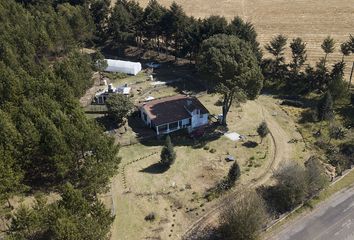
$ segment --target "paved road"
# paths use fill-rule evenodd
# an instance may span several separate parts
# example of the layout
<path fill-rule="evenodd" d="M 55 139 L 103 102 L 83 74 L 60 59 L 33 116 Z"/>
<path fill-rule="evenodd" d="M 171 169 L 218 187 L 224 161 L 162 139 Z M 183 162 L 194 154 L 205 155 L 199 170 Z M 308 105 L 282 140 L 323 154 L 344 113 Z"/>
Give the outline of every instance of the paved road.
<path fill-rule="evenodd" d="M 319 205 L 315 210 L 303 217 L 287 224 L 283 230 L 278 234 L 268 239 L 269 240 L 354 240 L 354 187 L 353 187 L 343 192 L 338 193 L 325 202 Z"/>

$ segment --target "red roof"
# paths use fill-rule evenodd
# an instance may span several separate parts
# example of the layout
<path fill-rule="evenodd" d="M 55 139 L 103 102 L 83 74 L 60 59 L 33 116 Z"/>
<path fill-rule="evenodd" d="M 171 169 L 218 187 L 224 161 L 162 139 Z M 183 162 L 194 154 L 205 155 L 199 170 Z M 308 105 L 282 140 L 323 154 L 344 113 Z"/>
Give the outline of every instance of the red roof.
<path fill-rule="evenodd" d="M 192 110 L 196 109 L 200 109 L 200 114 L 205 114 L 209 112 L 201 102 L 197 98 L 181 95 L 178 95 L 170 97 L 162 98 L 150 101 L 141 106 L 145 111 L 148 116 L 153 123 L 157 126 L 189 118 L 192 116 L 187 110 L 188 109 Z"/>

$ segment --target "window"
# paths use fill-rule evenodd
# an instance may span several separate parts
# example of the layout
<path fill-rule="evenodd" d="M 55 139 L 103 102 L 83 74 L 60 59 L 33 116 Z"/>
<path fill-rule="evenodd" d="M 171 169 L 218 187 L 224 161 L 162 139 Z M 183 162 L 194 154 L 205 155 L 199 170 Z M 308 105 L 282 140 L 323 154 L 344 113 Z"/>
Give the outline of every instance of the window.
<path fill-rule="evenodd" d="M 200 113 L 199 117 L 202 118 L 203 118 L 203 114 Z"/>
<path fill-rule="evenodd" d="M 165 124 L 166 125 L 162 125 L 158 126 L 159 133 L 160 132 L 162 132 L 167 130 L 167 125 Z"/>
<path fill-rule="evenodd" d="M 170 123 L 169 125 L 169 129 L 172 130 L 174 130 L 178 128 L 178 122 L 173 122 L 175 123 Z"/>

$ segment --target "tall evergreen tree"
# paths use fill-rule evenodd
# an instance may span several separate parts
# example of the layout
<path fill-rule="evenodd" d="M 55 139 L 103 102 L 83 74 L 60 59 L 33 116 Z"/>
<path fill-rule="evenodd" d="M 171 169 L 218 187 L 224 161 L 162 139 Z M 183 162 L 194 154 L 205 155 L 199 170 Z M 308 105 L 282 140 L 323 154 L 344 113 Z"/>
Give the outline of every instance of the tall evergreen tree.
<path fill-rule="evenodd" d="M 244 22 L 241 17 L 236 16 L 231 22 L 228 26 L 228 33 L 234 35 L 243 40 L 251 44 L 252 49 L 256 56 L 259 62 L 261 61 L 262 57 L 262 51 L 261 51 L 259 42 L 257 40 L 257 34 L 255 29 L 252 23 L 248 22 Z"/>
<path fill-rule="evenodd" d="M 167 10 L 166 8 L 159 4 L 157 0 L 149 0 L 148 4 L 144 10 L 143 25 L 144 36 L 148 38 L 150 41 L 154 39 L 157 44 L 157 50 L 160 51 L 160 38 L 162 35 L 163 27 L 162 20 L 164 15 L 166 14 Z"/>
<path fill-rule="evenodd" d="M 108 33 L 111 38 L 116 46 L 118 46 L 122 44 L 125 44 L 131 41 L 132 41 L 134 35 L 133 28 L 133 20 L 132 16 L 127 10 L 123 4 L 119 1 L 118 1 L 114 7 L 109 20 L 108 25 Z"/>
<path fill-rule="evenodd" d="M 294 38 L 290 44 L 290 46 L 292 53 L 292 61 L 290 65 L 291 68 L 294 73 L 297 74 L 306 61 L 307 57 L 306 50 L 306 43 L 303 42 L 301 38 Z"/>
<path fill-rule="evenodd" d="M 248 43 L 234 36 L 220 35 L 216 35 L 203 42 L 201 48 L 198 59 L 198 69 L 201 74 L 205 76 L 213 90 L 222 95 L 223 99 L 222 109 L 223 115 L 223 125 L 227 126 L 227 115 L 233 102 L 242 99 L 252 99 L 256 98 L 262 88 L 263 78 L 257 59 Z"/>
<path fill-rule="evenodd" d="M 276 81 L 281 81 L 285 80 L 288 71 L 285 62 L 285 48 L 287 43 L 287 39 L 284 35 L 279 35 L 275 37 L 269 43 L 265 45 L 265 49 L 272 55 L 273 55 L 274 59 L 265 59 L 263 62 L 263 66 L 264 64 L 263 70 L 265 74 L 267 77 Z"/>
<path fill-rule="evenodd" d="M 271 40 L 270 43 L 265 45 L 265 49 L 271 54 L 275 57 L 276 65 L 279 66 L 280 64 L 284 64 L 285 60 L 284 55 L 285 47 L 287 43 L 287 39 L 286 37 L 282 35 L 278 35 Z"/>
<path fill-rule="evenodd" d="M 169 135 L 168 134 L 165 140 L 165 144 L 162 149 L 160 157 L 160 162 L 162 165 L 167 167 L 171 166 L 174 162 L 176 158 L 176 154 L 174 150 L 173 143 L 172 145 L 171 139 Z"/>
<path fill-rule="evenodd" d="M 334 115 L 333 108 L 333 102 L 331 94 L 328 90 L 322 97 L 319 102 L 317 107 L 318 111 L 318 116 L 320 121 L 333 119 Z"/>
<path fill-rule="evenodd" d="M 329 36 L 327 36 L 324 40 L 322 44 L 321 45 L 322 50 L 325 52 L 324 62 L 323 63 L 325 67 L 327 59 L 327 58 L 329 54 L 334 52 L 335 48 L 335 43 L 334 39 Z"/>
<path fill-rule="evenodd" d="M 328 88 L 331 93 L 332 97 L 334 103 L 339 99 L 347 95 L 348 93 L 347 88 L 347 84 L 344 79 L 344 75 L 345 63 L 342 61 L 333 65 L 332 72 L 331 70 L 330 77 L 330 81 L 328 85 Z"/>
<path fill-rule="evenodd" d="M 176 60 L 178 55 L 180 55 L 180 52 L 184 38 L 185 29 L 187 26 L 187 17 L 182 7 L 175 2 L 173 2 L 170 7 L 170 8 L 164 16 L 162 21 L 163 25 L 163 30 L 166 36 L 167 42 L 172 42 L 175 50 L 175 54 Z"/>
<path fill-rule="evenodd" d="M 202 39 L 205 40 L 215 35 L 220 34 L 227 34 L 227 25 L 228 27 L 227 20 L 224 18 L 226 17 L 218 16 L 211 16 L 203 20 L 201 28 L 201 31 Z"/>
<path fill-rule="evenodd" d="M 229 170 L 227 180 L 229 188 L 230 187 L 234 186 L 236 181 L 240 178 L 241 173 L 240 169 L 239 164 L 235 161 L 231 166 Z"/>
<path fill-rule="evenodd" d="M 142 39 L 143 29 L 144 21 L 143 23 L 144 14 L 144 10 L 137 1 L 133 0 L 125 1 L 127 0 L 121 0 L 121 2 L 129 14 L 131 15 L 132 19 L 132 29 L 134 33 L 135 39 L 136 43 L 137 41 L 138 46 L 140 46 Z"/>
<path fill-rule="evenodd" d="M 110 8 L 110 1 L 108 0 L 93 0 L 90 7 L 91 14 L 93 17 L 93 21 L 95 25 L 96 30 L 95 34 L 96 38 L 99 38 L 97 40 L 103 43 L 106 39 L 106 35 L 108 20 Z"/>
<path fill-rule="evenodd" d="M 202 33 L 201 35 L 202 20 L 200 19 L 195 19 L 194 17 L 190 17 L 187 21 L 187 25 L 185 29 L 184 30 L 184 39 L 181 51 L 185 56 L 189 55 L 189 57 L 190 61 L 195 60 L 198 52 L 199 52 L 200 46 L 202 42 Z"/>
<path fill-rule="evenodd" d="M 349 56 L 351 53 L 351 49 L 350 44 L 349 42 L 345 42 L 340 45 L 342 56 L 342 62 L 344 62 L 344 58 L 345 56 Z"/>

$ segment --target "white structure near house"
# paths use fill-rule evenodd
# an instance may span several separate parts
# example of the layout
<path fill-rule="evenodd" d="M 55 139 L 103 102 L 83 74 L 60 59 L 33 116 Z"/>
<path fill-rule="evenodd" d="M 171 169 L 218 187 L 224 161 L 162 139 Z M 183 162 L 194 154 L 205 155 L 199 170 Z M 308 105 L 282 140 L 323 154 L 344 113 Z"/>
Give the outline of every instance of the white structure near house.
<path fill-rule="evenodd" d="M 122 94 L 128 96 L 129 96 L 131 91 L 131 87 L 127 87 L 129 86 L 126 84 L 123 86 L 119 86 L 121 87 L 114 88 L 112 84 L 109 84 L 107 89 L 104 90 L 96 93 L 95 95 L 94 102 L 97 104 L 104 104 L 111 94 Z"/>
<path fill-rule="evenodd" d="M 169 97 L 152 100 L 145 103 L 139 107 L 141 119 L 143 120 L 146 125 L 150 127 L 156 131 L 157 135 L 167 134 L 176 131 L 180 129 L 187 129 L 189 133 L 202 128 L 208 125 L 208 120 L 209 112 L 204 106 L 197 98 L 193 97 L 186 96 L 180 95 Z"/>
<path fill-rule="evenodd" d="M 137 75 L 142 69 L 141 63 L 139 62 L 134 62 L 118 60 L 110 59 L 105 59 L 108 65 L 105 71 L 110 72 L 119 72 L 128 74 L 133 75 Z"/>

